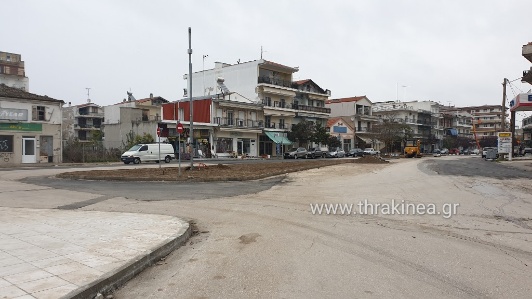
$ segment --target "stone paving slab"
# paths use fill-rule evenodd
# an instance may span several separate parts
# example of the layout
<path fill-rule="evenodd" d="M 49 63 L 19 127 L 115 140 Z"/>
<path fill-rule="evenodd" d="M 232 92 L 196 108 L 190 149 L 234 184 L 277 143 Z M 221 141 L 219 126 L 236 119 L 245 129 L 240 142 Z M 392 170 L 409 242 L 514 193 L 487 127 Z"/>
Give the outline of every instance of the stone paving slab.
<path fill-rule="evenodd" d="M 188 238 L 191 230 L 189 224 L 175 217 L 158 215 L 88 211 L 74 211 L 43 209 L 11 208 L 0 207 L 0 298 L 71 298 L 91 296 L 101 291 L 112 289 L 115 283 L 122 283 L 173 250 Z"/>

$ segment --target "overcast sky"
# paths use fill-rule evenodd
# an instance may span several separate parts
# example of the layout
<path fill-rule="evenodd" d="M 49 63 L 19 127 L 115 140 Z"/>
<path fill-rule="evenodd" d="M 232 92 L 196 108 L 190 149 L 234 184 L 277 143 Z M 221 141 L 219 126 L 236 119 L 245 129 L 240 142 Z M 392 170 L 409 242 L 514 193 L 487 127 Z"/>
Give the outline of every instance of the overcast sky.
<path fill-rule="evenodd" d="M 86 102 L 88 86 L 92 101 L 103 106 L 120 102 L 130 89 L 137 99 L 148 97 L 150 93 L 173 101 L 182 97 L 186 83 L 182 76 L 188 72 L 188 27 L 192 27 L 193 71 L 202 71 L 202 56 L 206 54 L 205 69 L 213 68 L 216 61 L 232 64 L 259 59 L 263 46 L 265 59 L 301 69 L 293 79 L 311 79 L 323 88 L 332 90 L 332 98 L 366 95 L 373 102 L 396 100 L 431 100 L 458 106 L 493 104 L 501 104 L 503 78 L 518 79 L 532 64 L 522 57 L 522 45 L 532 41 L 531 19 L 532 1 L 528 0 L 426 0 L 306 1 L 270 0 L 266 1 L 232 0 L 215 1 L 65 0 L 18 0 L 3 3 L 0 24 L 2 31 L 0 50 L 20 54 L 25 62 L 31 92 L 78 104 Z M 508 90 L 509 99 L 514 97 L 513 92 L 527 92 L 532 86 L 517 79 Z"/>

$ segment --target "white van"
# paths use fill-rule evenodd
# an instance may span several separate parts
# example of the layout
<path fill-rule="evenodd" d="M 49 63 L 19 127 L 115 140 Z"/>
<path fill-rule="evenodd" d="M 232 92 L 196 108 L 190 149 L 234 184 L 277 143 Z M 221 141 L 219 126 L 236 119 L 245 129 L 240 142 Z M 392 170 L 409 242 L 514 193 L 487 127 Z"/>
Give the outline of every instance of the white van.
<path fill-rule="evenodd" d="M 156 143 L 152 144 L 139 144 L 135 145 L 126 152 L 122 154 L 121 159 L 125 164 L 133 163 L 138 164 L 142 162 L 153 161 L 157 163 L 160 161 L 165 161 L 165 163 L 169 163 L 174 157 L 174 149 L 172 145 L 167 143 Z M 159 145 L 160 147 L 160 156 L 159 153 Z"/>

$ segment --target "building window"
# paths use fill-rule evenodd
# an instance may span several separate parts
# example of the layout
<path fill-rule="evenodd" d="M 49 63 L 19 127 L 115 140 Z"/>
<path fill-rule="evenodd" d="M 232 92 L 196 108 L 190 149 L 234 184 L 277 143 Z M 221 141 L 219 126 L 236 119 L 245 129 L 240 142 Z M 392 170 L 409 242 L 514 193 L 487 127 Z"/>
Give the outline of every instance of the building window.
<path fill-rule="evenodd" d="M 184 108 L 179 108 L 178 111 L 178 119 L 182 121 L 184 121 Z"/>
<path fill-rule="evenodd" d="M 13 136 L 11 135 L 0 135 L 0 152 L 13 152 Z"/>
<path fill-rule="evenodd" d="M 271 98 L 269 97 L 265 97 L 263 101 L 263 105 L 267 106 L 271 106 Z"/>
<path fill-rule="evenodd" d="M 32 109 L 32 120 L 37 121 L 45 121 L 45 115 L 46 107 L 44 106 L 33 106 Z"/>
<path fill-rule="evenodd" d="M 279 128 L 282 129 L 286 129 L 285 126 L 285 119 L 281 119 L 283 118 L 279 119 Z"/>
<path fill-rule="evenodd" d="M 233 150 L 233 139 L 231 138 L 218 138 L 216 145 L 216 153 L 231 153 Z"/>

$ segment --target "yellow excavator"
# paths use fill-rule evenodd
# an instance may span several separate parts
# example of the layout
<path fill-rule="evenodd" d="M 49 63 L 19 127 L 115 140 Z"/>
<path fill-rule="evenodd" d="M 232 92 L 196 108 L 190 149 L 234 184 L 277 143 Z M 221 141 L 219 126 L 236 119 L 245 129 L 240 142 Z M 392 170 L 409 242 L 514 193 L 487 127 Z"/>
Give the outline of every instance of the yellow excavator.
<path fill-rule="evenodd" d="M 406 141 L 404 152 L 405 157 L 410 158 L 414 157 L 421 158 L 422 156 L 420 145 L 421 143 L 419 139 L 417 140 L 412 139 Z"/>

